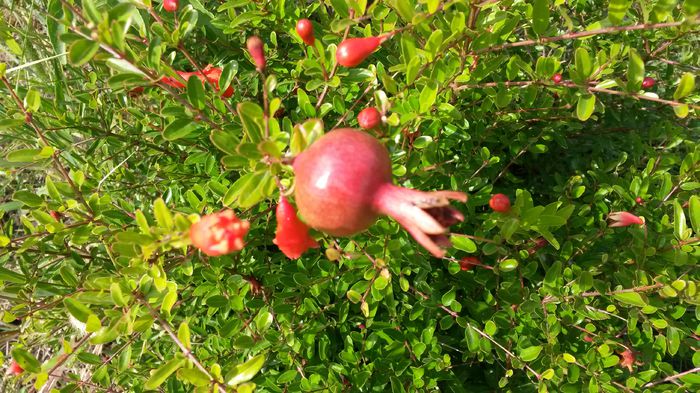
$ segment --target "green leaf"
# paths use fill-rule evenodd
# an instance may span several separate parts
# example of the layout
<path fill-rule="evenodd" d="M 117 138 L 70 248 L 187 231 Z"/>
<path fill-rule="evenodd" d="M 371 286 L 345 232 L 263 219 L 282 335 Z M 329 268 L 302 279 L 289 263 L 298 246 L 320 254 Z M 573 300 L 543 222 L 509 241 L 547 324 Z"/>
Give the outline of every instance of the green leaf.
<path fill-rule="evenodd" d="M 62 301 L 70 314 L 79 321 L 85 323 L 87 322 L 89 316 L 93 314 L 91 310 L 80 302 L 72 298 L 67 298 Z"/>
<path fill-rule="evenodd" d="M 180 368 L 177 372 L 178 379 L 182 380 L 196 386 L 206 386 L 211 382 L 208 376 L 198 369 L 194 368 L 186 369 L 188 368 Z"/>
<path fill-rule="evenodd" d="M 547 271 L 544 280 L 544 284 L 553 287 L 557 287 L 557 283 L 561 275 L 562 265 L 561 261 L 556 261 Z"/>
<path fill-rule="evenodd" d="M 470 239 L 466 237 L 453 235 L 450 239 L 453 245 L 456 249 L 464 251 L 469 253 L 473 253 L 477 251 L 477 247 L 475 243 Z"/>
<path fill-rule="evenodd" d="M 191 349 L 191 336 L 189 326 L 187 322 L 188 321 L 184 321 L 179 325 L 177 336 L 180 341 L 187 349 Z"/>
<path fill-rule="evenodd" d="M 115 282 L 110 285 L 110 294 L 113 300 L 117 306 L 123 307 L 127 305 L 126 299 L 124 297 L 123 293 L 119 284 Z"/>
<path fill-rule="evenodd" d="M 197 129 L 197 124 L 191 119 L 185 118 L 181 118 L 175 120 L 165 127 L 163 133 L 163 137 L 167 140 L 171 141 L 186 137 L 191 133 Z"/>
<path fill-rule="evenodd" d="M 205 94 L 204 90 L 203 81 L 199 77 L 193 76 L 188 79 L 187 84 L 187 93 L 188 99 L 192 106 L 200 110 L 204 109 L 206 105 L 205 98 Z"/>
<path fill-rule="evenodd" d="M 689 113 L 689 109 L 688 105 L 684 104 L 681 105 L 673 106 L 674 113 L 677 117 L 681 118 L 685 118 L 687 117 Z"/>
<path fill-rule="evenodd" d="M 437 95 L 437 90 L 438 86 L 436 81 L 429 81 L 423 88 L 420 94 L 419 102 L 420 104 L 420 110 L 419 110 L 421 114 L 428 112 L 432 107 L 436 99 Z"/>
<path fill-rule="evenodd" d="M 596 100 L 594 94 L 586 94 L 579 96 L 576 109 L 576 114 L 578 119 L 582 121 L 588 120 L 593 113 L 595 108 L 595 102 Z"/>
<path fill-rule="evenodd" d="M 529 362 L 533 361 L 538 358 L 543 348 L 542 346 L 531 346 L 524 349 L 520 352 L 520 358 L 522 361 Z"/>
<path fill-rule="evenodd" d="M 635 306 L 642 307 L 648 306 L 646 302 L 639 293 L 635 292 L 623 292 L 621 293 L 615 293 L 613 296 L 614 298 L 622 303 Z"/>
<path fill-rule="evenodd" d="M 46 146 L 41 149 L 26 149 L 16 150 L 8 153 L 6 157 L 7 161 L 12 162 L 25 163 L 38 161 L 46 159 L 51 157 L 54 153 L 54 149 L 48 146 Z"/>
<path fill-rule="evenodd" d="M 172 229 L 174 225 L 172 215 L 162 198 L 158 198 L 154 203 L 154 215 L 159 226 L 166 229 Z"/>
<path fill-rule="evenodd" d="M 151 390 L 158 388 L 171 374 L 175 372 L 185 364 L 185 360 L 180 358 L 176 358 L 169 361 L 154 371 L 144 385 L 144 389 Z"/>
<path fill-rule="evenodd" d="M 685 240 L 686 236 L 686 229 L 687 225 L 686 221 L 685 214 L 682 207 L 678 201 L 674 199 L 673 203 L 674 209 L 674 234 L 677 239 L 681 240 Z"/>
<path fill-rule="evenodd" d="M 636 92 L 640 90 L 642 82 L 644 78 L 645 70 L 645 66 L 643 61 L 635 49 L 630 49 L 629 54 L 629 58 L 627 74 L 627 91 L 632 92 Z"/>
<path fill-rule="evenodd" d="M 40 108 L 41 102 L 41 96 L 39 92 L 35 90 L 30 88 L 25 97 L 24 100 L 25 109 L 31 113 L 36 112 Z"/>
<path fill-rule="evenodd" d="M 623 19 L 632 3 L 632 0 L 610 0 L 608 7 L 608 18 L 611 22 L 615 24 L 619 24 Z"/>
<path fill-rule="evenodd" d="M 242 122 L 245 135 L 247 136 L 250 142 L 259 143 L 263 137 L 263 109 L 258 105 L 251 102 L 238 103 L 237 110 Z"/>
<path fill-rule="evenodd" d="M 692 227 L 696 235 L 700 233 L 700 197 L 697 195 L 692 195 L 689 199 L 689 216 Z"/>
<path fill-rule="evenodd" d="M 694 90 L 695 86 L 695 76 L 689 72 L 685 72 L 682 76 L 673 96 L 676 101 L 687 96 Z"/>
<path fill-rule="evenodd" d="M 535 0 L 533 6 L 533 30 L 537 35 L 542 36 L 546 31 L 549 26 L 550 12 L 549 8 L 550 4 L 549 0 Z"/>
<path fill-rule="evenodd" d="M 219 87 L 221 92 L 226 91 L 233 81 L 238 71 L 238 62 L 234 60 L 227 64 L 223 67 L 222 72 L 219 79 Z"/>
<path fill-rule="evenodd" d="M 210 139 L 213 144 L 220 150 L 230 155 L 238 155 L 236 148 L 240 143 L 240 142 L 232 133 L 225 130 L 212 130 L 210 135 Z"/>
<path fill-rule="evenodd" d="M 261 354 L 254 357 L 242 364 L 235 366 L 228 375 L 226 379 L 228 385 L 235 386 L 251 380 L 259 371 L 265 363 L 265 354 Z"/>
<path fill-rule="evenodd" d="M 585 48 L 579 47 L 575 52 L 575 63 L 576 71 L 581 81 L 586 81 L 593 71 L 593 64 L 590 58 L 589 52 Z"/>
<path fill-rule="evenodd" d="M 76 66 L 81 66 L 90 61 L 99 49 L 99 43 L 89 40 L 85 39 L 81 39 L 76 41 L 70 46 L 68 58 L 71 63 Z"/>
<path fill-rule="evenodd" d="M 433 31 L 425 45 L 425 51 L 430 54 L 430 61 L 434 58 L 438 52 L 442 44 L 443 40 L 443 35 L 442 30 L 438 29 Z"/>
<path fill-rule="evenodd" d="M 11 354 L 13 359 L 25 370 L 32 373 L 37 373 L 41 371 L 41 363 L 29 352 L 22 348 L 17 347 L 12 349 Z"/>

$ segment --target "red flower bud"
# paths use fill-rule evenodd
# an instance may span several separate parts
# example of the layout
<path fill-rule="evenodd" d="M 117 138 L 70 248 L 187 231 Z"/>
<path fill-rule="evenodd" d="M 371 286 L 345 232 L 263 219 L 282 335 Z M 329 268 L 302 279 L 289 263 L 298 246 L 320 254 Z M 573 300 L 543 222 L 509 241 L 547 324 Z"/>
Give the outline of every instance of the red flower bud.
<path fill-rule="evenodd" d="M 338 45 L 336 53 L 336 60 L 338 64 L 347 67 L 355 67 L 361 63 L 375 51 L 384 40 L 388 38 L 387 36 L 380 36 L 378 37 L 354 38 L 347 39 L 343 41 Z"/>
<path fill-rule="evenodd" d="M 462 271 L 466 271 L 470 270 L 476 265 L 481 265 L 481 263 L 479 259 L 475 257 L 463 257 L 459 262 L 460 268 Z"/>
<path fill-rule="evenodd" d="M 368 107 L 363 110 L 358 114 L 357 119 L 359 124 L 361 128 L 366 129 L 372 129 L 378 126 L 381 122 L 381 115 L 378 110 L 374 107 Z"/>
<path fill-rule="evenodd" d="M 502 213 L 509 212 L 511 205 L 509 198 L 505 195 L 500 193 L 492 196 L 489 202 L 489 205 L 494 211 Z"/>
<path fill-rule="evenodd" d="M 51 217 L 55 219 L 55 220 L 60 222 L 62 219 L 62 214 L 54 210 L 52 210 L 48 213 L 52 216 Z"/>
<path fill-rule="evenodd" d="M 163 7 L 166 11 L 171 12 L 175 12 L 178 8 L 178 0 L 163 0 Z"/>
<path fill-rule="evenodd" d="M 249 228 L 249 222 L 238 219 L 232 210 L 226 210 L 224 211 L 204 216 L 201 220 L 192 225 L 190 229 L 190 238 L 193 245 L 207 255 L 212 256 L 218 256 L 241 250 L 244 246 L 244 238 Z"/>
<path fill-rule="evenodd" d="M 635 201 L 636 203 L 641 205 L 642 203 L 643 205 L 644 201 L 641 197 L 636 197 Z"/>
<path fill-rule="evenodd" d="M 254 62 L 256 65 L 257 69 L 261 71 L 265 69 L 266 63 L 264 52 L 264 46 L 262 40 L 256 36 L 252 36 L 247 39 L 247 49 Z"/>
<path fill-rule="evenodd" d="M 557 73 L 551 77 L 552 81 L 556 84 L 559 84 L 562 80 L 563 78 L 561 74 L 559 73 Z"/>
<path fill-rule="evenodd" d="M 313 26 L 310 20 L 306 19 L 300 19 L 296 26 L 296 31 L 297 33 L 303 41 L 305 43 L 310 46 L 313 46 L 315 40 L 314 35 Z"/>
<path fill-rule="evenodd" d="M 291 259 L 297 259 L 306 251 L 310 248 L 319 248 L 318 243 L 312 238 L 308 234 L 309 229 L 307 225 L 300 221 L 293 207 L 284 196 L 280 196 L 280 201 L 276 209 L 276 216 L 277 222 L 276 235 L 273 241 L 286 256 Z"/>
<path fill-rule="evenodd" d="M 639 217 L 631 213 L 622 211 L 624 212 L 611 212 L 608 217 L 609 221 L 610 219 L 609 227 L 621 227 L 634 225 L 638 225 L 643 226 L 645 222 L 643 217 Z"/>
<path fill-rule="evenodd" d="M 11 374 L 15 375 L 19 375 L 23 373 L 24 371 L 24 369 L 13 359 L 9 368 L 8 372 Z"/>
<path fill-rule="evenodd" d="M 642 82 L 642 83 L 641 87 L 647 89 L 652 87 L 655 85 L 655 81 L 653 78 L 649 77 L 645 77 Z"/>

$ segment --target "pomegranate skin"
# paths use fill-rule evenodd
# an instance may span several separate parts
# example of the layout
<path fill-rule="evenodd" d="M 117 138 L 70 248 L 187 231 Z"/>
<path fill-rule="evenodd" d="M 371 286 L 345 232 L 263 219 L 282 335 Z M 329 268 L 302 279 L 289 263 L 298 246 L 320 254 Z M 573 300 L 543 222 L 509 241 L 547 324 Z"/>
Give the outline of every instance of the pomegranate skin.
<path fill-rule="evenodd" d="M 163 3 L 163 8 L 168 12 L 173 12 L 177 11 L 178 7 L 178 0 L 164 0 Z"/>
<path fill-rule="evenodd" d="M 367 229 L 379 217 L 379 212 L 372 207 L 375 192 L 383 185 L 392 181 L 391 164 L 388 152 L 385 147 L 370 135 L 353 129 L 346 128 L 332 131 L 322 137 L 296 158 L 293 165 L 295 174 L 295 197 L 299 214 L 307 224 L 316 229 L 333 236 L 349 236 Z M 348 164 L 347 157 L 353 157 L 353 162 Z"/>
<path fill-rule="evenodd" d="M 349 236 L 365 230 L 381 215 L 386 215 L 394 219 L 421 245 L 435 257 L 442 258 L 445 254 L 444 248 L 449 246 L 448 227 L 464 220 L 464 216 L 450 205 L 450 200 L 466 202 L 468 195 L 457 191 L 432 191 L 426 192 L 392 185 L 391 160 L 388 151 L 378 140 L 363 131 L 345 128 L 332 131 L 321 137 L 295 159 L 293 163 L 296 181 L 295 192 L 298 210 L 307 224 L 318 230 L 334 236 Z"/>
<path fill-rule="evenodd" d="M 359 113 L 357 117 L 358 123 L 362 129 L 372 129 L 376 127 L 380 124 L 382 120 L 382 116 L 376 108 L 372 107 L 368 107 L 363 110 Z"/>
<path fill-rule="evenodd" d="M 313 46 L 315 41 L 313 26 L 310 20 L 306 19 L 300 19 L 296 25 L 296 29 L 297 33 L 306 45 Z"/>
<path fill-rule="evenodd" d="M 385 38 L 372 36 L 373 37 L 359 38 L 352 38 L 344 40 L 338 45 L 336 53 L 336 60 L 338 64 L 347 67 L 355 67 L 361 63 L 375 51 Z"/>

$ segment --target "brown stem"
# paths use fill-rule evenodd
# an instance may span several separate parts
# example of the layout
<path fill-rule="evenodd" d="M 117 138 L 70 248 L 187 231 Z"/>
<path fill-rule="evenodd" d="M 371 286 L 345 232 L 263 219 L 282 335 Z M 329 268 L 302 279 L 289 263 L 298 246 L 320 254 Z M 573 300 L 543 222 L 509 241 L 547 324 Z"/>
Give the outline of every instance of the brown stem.
<path fill-rule="evenodd" d="M 529 46 L 565 40 L 572 39 L 577 39 L 602 34 L 619 33 L 617 32 L 666 28 L 681 26 L 684 22 L 664 22 L 666 23 L 646 24 L 641 24 L 626 26 L 615 26 L 592 30 L 569 33 L 557 36 L 543 37 L 537 39 L 533 39 L 507 43 L 500 45 L 484 48 L 473 52 L 470 54 L 476 54 L 499 51 L 505 49 L 515 47 Z"/>
<path fill-rule="evenodd" d="M 700 371 L 700 367 L 696 367 L 696 368 L 691 369 L 665 378 L 657 381 L 651 382 L 648 383 L 643 386 L 644 388 L 648 388 L 661 384 L 674 381 L 679 378 L 686 375 L 698 372 Z"/>

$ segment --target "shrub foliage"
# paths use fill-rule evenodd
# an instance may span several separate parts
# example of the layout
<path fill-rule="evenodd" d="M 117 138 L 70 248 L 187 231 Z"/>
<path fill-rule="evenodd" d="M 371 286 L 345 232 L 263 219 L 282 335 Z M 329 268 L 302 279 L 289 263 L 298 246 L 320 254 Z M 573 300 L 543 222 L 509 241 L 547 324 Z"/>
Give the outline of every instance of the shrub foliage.
<path fill-rule="evenodd" d="M 697 391 L 700 386 L 698 343 L 698 256 L 700 252 L 700 151 L 697 115 L 700 97 L 694 88 L 698 68 L 698 0 L 525 1 L 357 0 L 296 1 L 180 0 L 177 12 L 166 12 L 159 0 L 2 0 L 0 115 L 0 291 L 2 356 L 9 370 L 11 359 L 25 371 L 0 380 L 0 391 L 229 391 L 512 391 L 568 392 Z M 373 105 L 383 114 L 383 125 L 371 131 L 391 150 L 395 183 L 423 190 L 450 189 L 469 193 L 469 202 L 457 205 L 467 220 L 453 227 L 452 246 L 444 259 L 433 258 L 391 219 L 381 219 L 367 232 L 349 239 L 314 233 L 321 247 L 290 261 L 275 247 L 275 208 L 280 192 L 294 186 L 290 160 L 323 133 L 338 127 L 357 127 L 356 114 Z M 234 254 L 209 258 L 190 245 L 188 230 L 197 217 L 229 207 L 251 224 L 244 249 Z M 383 35 L 392 34 L 373 55 L 353 69 L 336 65 L 335 48 L 345 38 Z M 254 34 L 263 40 L 267 67 L 260 73 L 246 50 L 246 39 Z M 300 18 L 310 18 L 315 31 L 315 46 L 306 46 L 294 30 Z M 487 203 L 496 192 L 509 196 L 513 207 L 506 213 L 492 212 Z M 644 225 L 612 226 L 624 211 L 644 218 Z M 185 83 L 175 71 L 194 73 Z"/>

